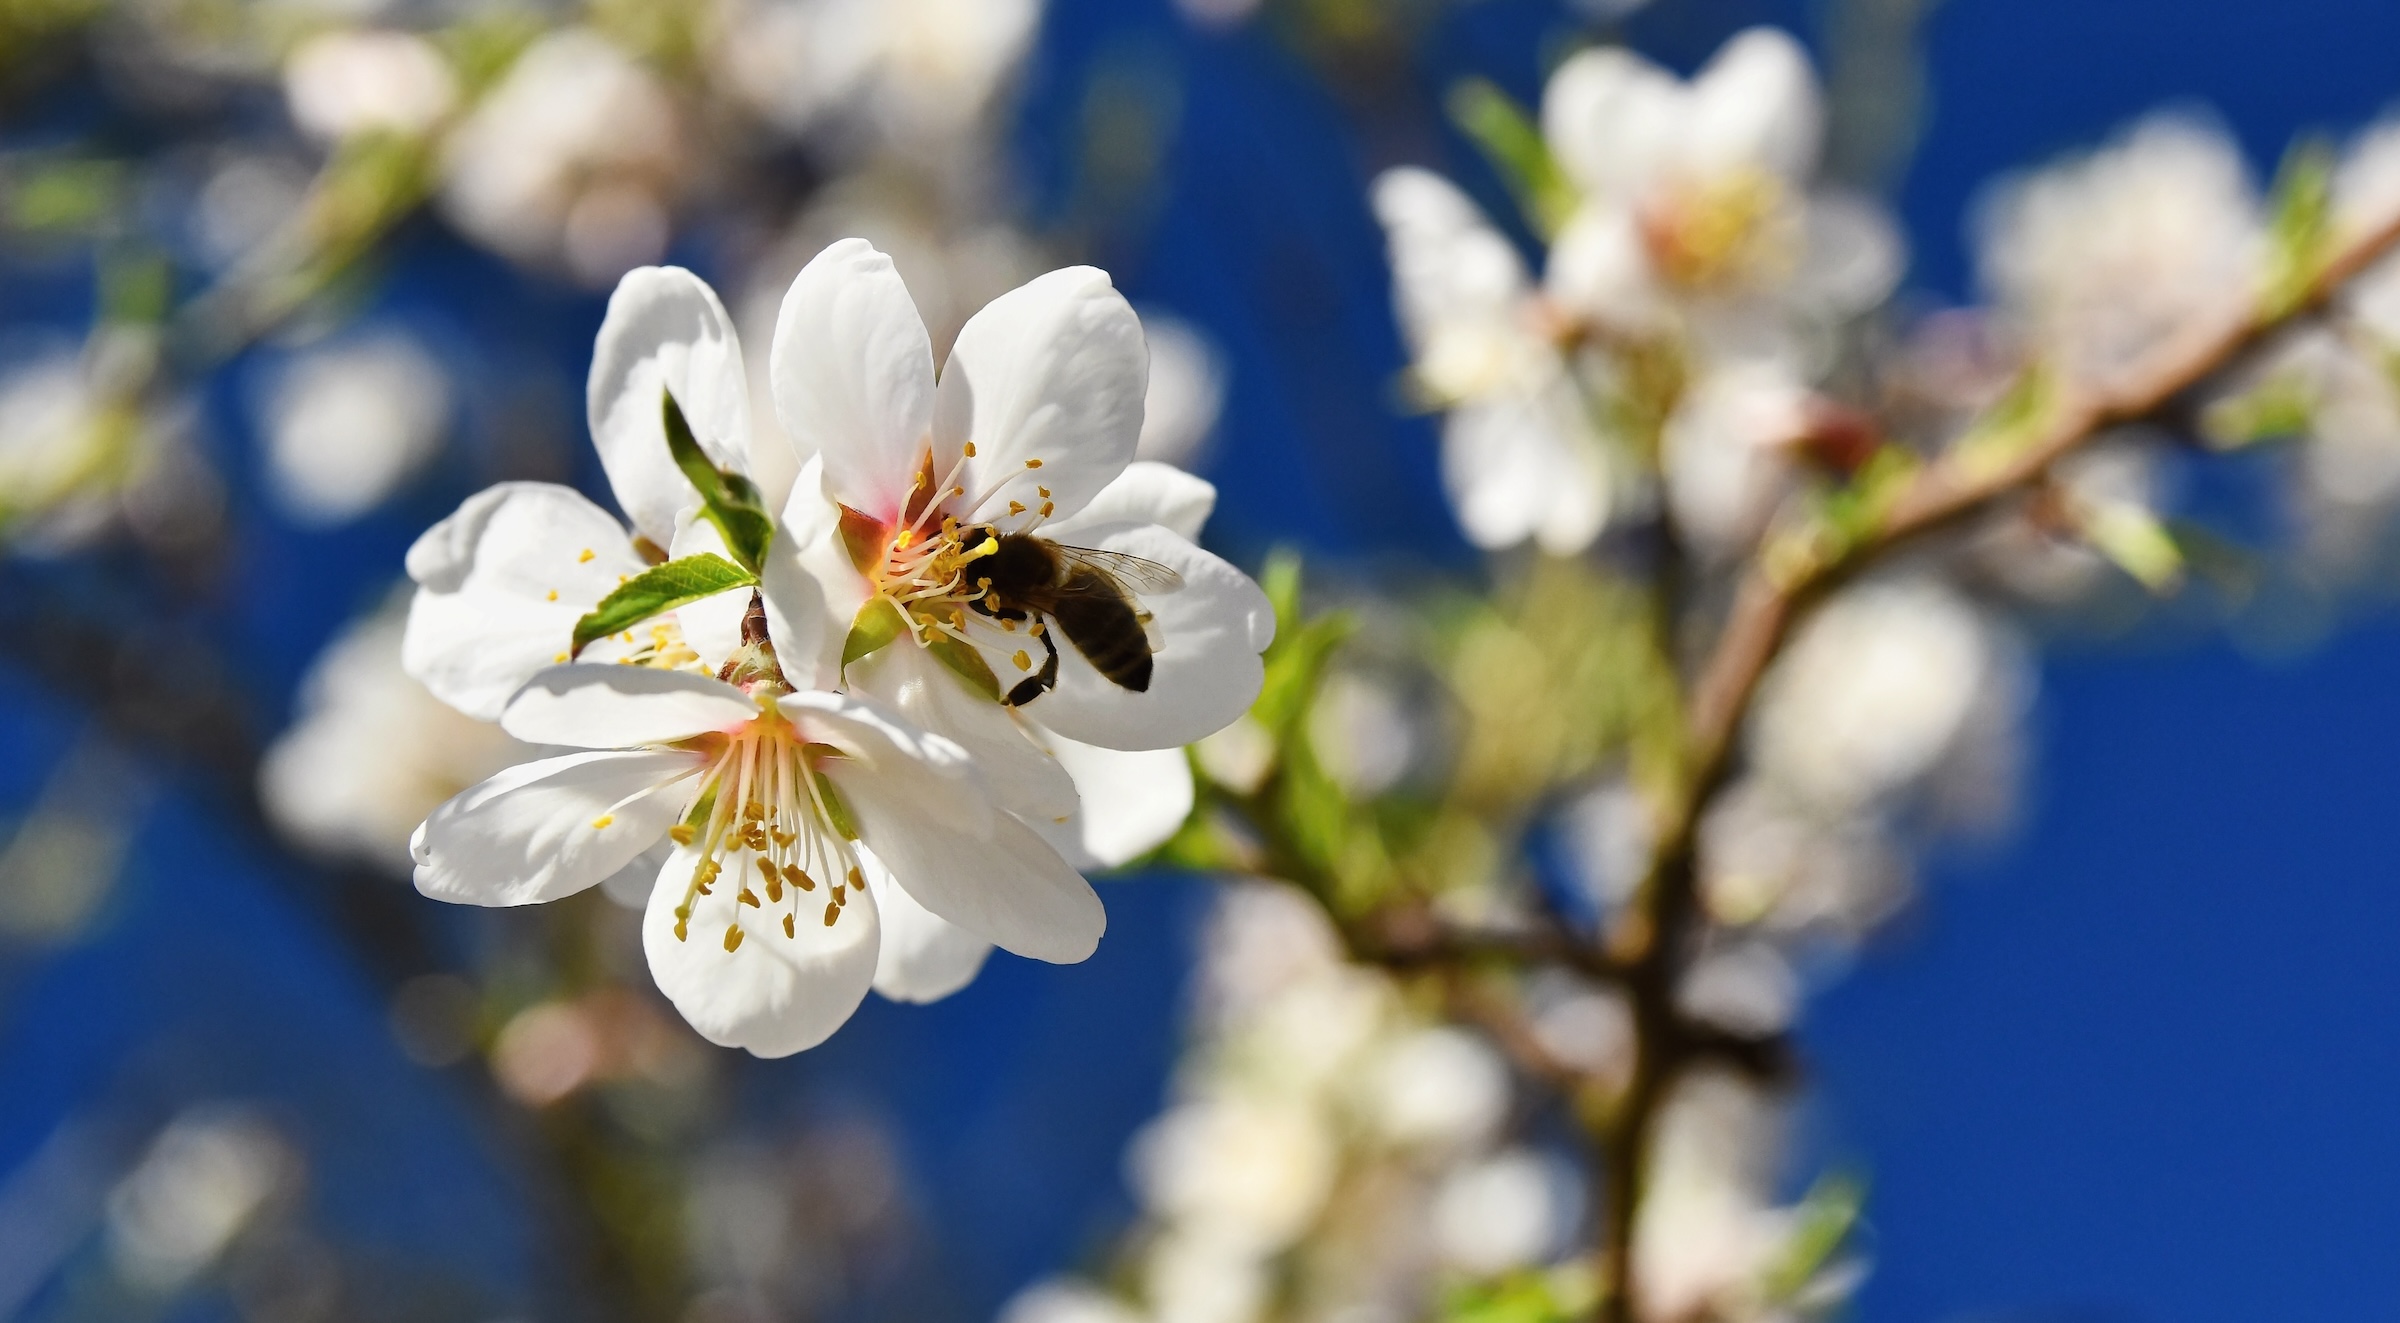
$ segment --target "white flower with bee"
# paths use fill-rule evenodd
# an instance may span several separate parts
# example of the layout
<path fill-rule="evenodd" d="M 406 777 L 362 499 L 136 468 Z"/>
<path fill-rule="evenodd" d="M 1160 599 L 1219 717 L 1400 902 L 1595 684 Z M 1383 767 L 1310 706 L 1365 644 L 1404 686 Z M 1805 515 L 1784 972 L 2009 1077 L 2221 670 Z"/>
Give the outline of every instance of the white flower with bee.
<path fill-rule="evenodd" d="M 552 899 L 606 879 L 650 881 L 645 941 L 660 985 L 711 1040 L 774 1055 L 812 1045 L 844 1020 L 869 985 L 901 1001 L 942 997 L 972 978 L 992 944 L 1053 962 L 1088 956 L 1106 920 L 1075 866 L 1118 862 L 1156 846 L 1188 813 L 1192 790 L 1178 744 L 1232 720 L 1254 697 L 1272 614 L 1248 578 L 1188 543 L 1214 496 L 1205 484 L 1157 465 L 1095 478 L 1076 410 L 1103 415 L 1128 456 L 1140 422 L 1139 324 L 1046 345 L 1019 325 L 985 329 L 1034 361 L 972 374 L 985 399 L 1017 407 L 1000 427 L 957 413 L 958 450 L 1062 461 L 1004 521 L 961 522 L 956 504 L 859 494 L 860 442 L 890 416 L 844 402 L 891 385 L 890 362 L 840 353 L 861 309 L 855 296 L 824 303 L 824 258 L 794 284 L 770 361 L 787 432 L 816 452 L 774 519 L 749 472 L 748 395 L 735 331 L 712 293 L 688 272 L 646 268 L 621 283 L 597 345 L 590 395 L 592 429 L 629 528 L 567 488 L 512 483 L 477 496 L 413 547 L 409 669 L 449 702 L 537 743 L 587 750 L 510 769 L 449 802 L 413 842 L 419 889 L 446 900 L 507 905 Z M 1107 313 L 1122 303 L 1097 272 L 1045 277 Z M 1072 741 L 1020 713 L 1037 704 L 1126 751 Z M 825 559 L 864 545 L 882 576 L 824 574 Z M 928 472 L 940 434 L 928 417 L 917 430 L 917 472 Z M 988 561 L 999 569 L 936 592 L 938 573 Z M 869 255 L 896 289 L 888 261 L 854 240 L 828 256 Z M 994 662 L 1021 673 L 1002 691 Z M 845 384 L 845 367 L 885 376 Z M 1060 700 L 1103 684 L 1097 702 Z M 1133 410 L 1118 408 L 1129 365 Z"/>
<path fill-rule="evenodd" d="M 1061 738 L 1131 752 L 1181 747 L 1231 724 L 1255 699 L 1274 625 L 1270 604 L 1244 573 L 1192 543 L 1215 498 L 1209 484 L 1162 464 L 1135 461 L 1148 366 L 1139 321 L 1104 273 L 1085 267 L 1051 272 L 995 300 L 967 322 L 937 382 L 929 336 L 891 259 L 860 239 L 828 247 L 797 276 L 778 318 L 772 391 L 787 434 L 822 463 L 815 493 L 804 475 L 785 514 L 788 529 L 815 528 L 797 554 L 842 627 L 848 663 L 914 650 L 984 694 L 987 724 L 1019 712 Z M 924 670 L 906 661 L 899 684 Z"/>

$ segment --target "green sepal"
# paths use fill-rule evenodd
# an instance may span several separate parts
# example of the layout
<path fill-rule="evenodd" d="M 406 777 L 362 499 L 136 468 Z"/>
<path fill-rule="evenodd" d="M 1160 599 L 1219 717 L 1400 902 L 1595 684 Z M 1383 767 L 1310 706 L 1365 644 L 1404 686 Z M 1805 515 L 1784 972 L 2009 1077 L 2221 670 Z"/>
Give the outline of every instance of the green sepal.
<path fill-rule="evenodd" d="M 2323 139 L 2303 138 L 2285 154 L 2272 190 L 2270 235 L 2272 244 L 2264 312 L 2274 317 L 2286 316 L 2307 299 L 2323 271 L 2333 232 L 2332 192 L 2339 154 Z"/>
<path fill-rule="evenodd" d="M 890 598 L 879 595 L 868 600 L 858 611 L 844 643 L 841 662 L 843 668 L 876 652 L 903 634 L 908 627 L 899 607 Z"/>
<path fill-rule="evenodd" d="M 1550 153 L 1539 127 L 1525 109 L 1490 81 L 1471 77 L 1453 86 L 1446 100 L 1450 119 L 1478 147 L 1506 183 L 1529 225 L 1545 238 L 1557 235 L 1577 203 L 1574 189 Z"/>
<path fill-rule="evenodd" d="M 716 467 L 702 449 L 671 392 L 663 392 L 664 427 L 671 458 L 702 498 L 702 515 L 718 528 L 734 561 L 754 574 L 759 571 L 773 532 L 773 520 L 764 507 L 764 497 L 749 477 Z"/>
<path fill-rule="evenodd" d="M 1865 1184 L 1853 1175 L 1837 1172 L 1819 1178 L 1794 1211 L 1794 1221 L 1781 1252 L 1768 1265 L 1759 1284 L 1768 1303 L 1780 1306 L 1799 1298 L 1849 1241 L 1865 1205 Z"/>
<path fill-rule="evenodd" d="M 854 817 L 832 781 L 820 770 L 811 767 L 811 775 L 827 816 L 832 826 L 847 840 L 859 840 L 859 833 Z"/>
<path fill-rule="evenodd" d="M 577 622 L 569 655 L 578 655 L 590 643 L 688 603 L 698 601 L 729 590 L 758 584 L 757 574 L 710 552 L 666 562 L 624 582 Z"/>
<path fill-rule="evenodd" d="M 997 677 L 983 657 L 973 646 L 950 636 L 936 633 L 926 644 L 928 652 L 994 702 L 1001 701 L 1002 690 Z"/>

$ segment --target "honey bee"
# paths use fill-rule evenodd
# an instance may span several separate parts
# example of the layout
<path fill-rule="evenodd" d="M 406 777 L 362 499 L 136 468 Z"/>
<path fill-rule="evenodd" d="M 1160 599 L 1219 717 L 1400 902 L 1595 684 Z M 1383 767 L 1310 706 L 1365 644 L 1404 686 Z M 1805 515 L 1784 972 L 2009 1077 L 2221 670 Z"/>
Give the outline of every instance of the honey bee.
<path fill-rule="evenodd" d="M 1001 621 L 1030 624 L 1048 654 L 1041 670 L 1012 687 L 1004 701 L 1018 707 L 1056 686 L 1060 656 L 1045 617 L 1101 675 L 1127 690 L 1145 692 L 1153 672 L 1153 648 L 1147 631 L 1150 615 L 1139 607 L 1134 592 L 1170 592 L 1182 586 L 1182 577 L 1169 566 L 1122 553 L 1062 545 L 1026 534 L 1000 534 L 985 530 L 995 545 L 974 572 L 984 595 L 972 604 L 977 611 Z"/>

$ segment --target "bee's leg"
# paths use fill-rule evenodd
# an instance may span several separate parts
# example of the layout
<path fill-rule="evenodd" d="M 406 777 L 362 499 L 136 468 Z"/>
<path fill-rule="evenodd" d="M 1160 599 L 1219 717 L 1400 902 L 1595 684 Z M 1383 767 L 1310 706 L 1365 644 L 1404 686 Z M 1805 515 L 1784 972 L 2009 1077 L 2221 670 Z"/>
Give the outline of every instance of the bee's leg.
<path fill-rule="evenodd" d="M 1052 635 L 1054 631 L 1048 625 L 1036 625 L 1035 633 L 1046 649 L 1046 660 L 1038 673 L 1020 682 L 1010 690 L 1004 701 L 1008 706 L 1022 706 L 1056 686 L 1058 675 L 1059 655 Z"/>

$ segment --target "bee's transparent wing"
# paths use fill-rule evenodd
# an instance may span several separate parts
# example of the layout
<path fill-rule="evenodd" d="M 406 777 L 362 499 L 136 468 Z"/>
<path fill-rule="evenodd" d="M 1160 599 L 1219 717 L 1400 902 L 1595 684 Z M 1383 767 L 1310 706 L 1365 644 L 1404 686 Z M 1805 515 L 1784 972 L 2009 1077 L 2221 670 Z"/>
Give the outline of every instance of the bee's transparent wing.
<path fill-rule="evenodd" d="M 1161 563 L 1123 553 L 1098 549 L 1059 545 L 1056 549 L 1066 561 L 1084 565 L 1106 575 L 1130 591 L 1157 593 L 1170 592 L 1182 588 L 1184 580 L 1178 571 Z"/>

